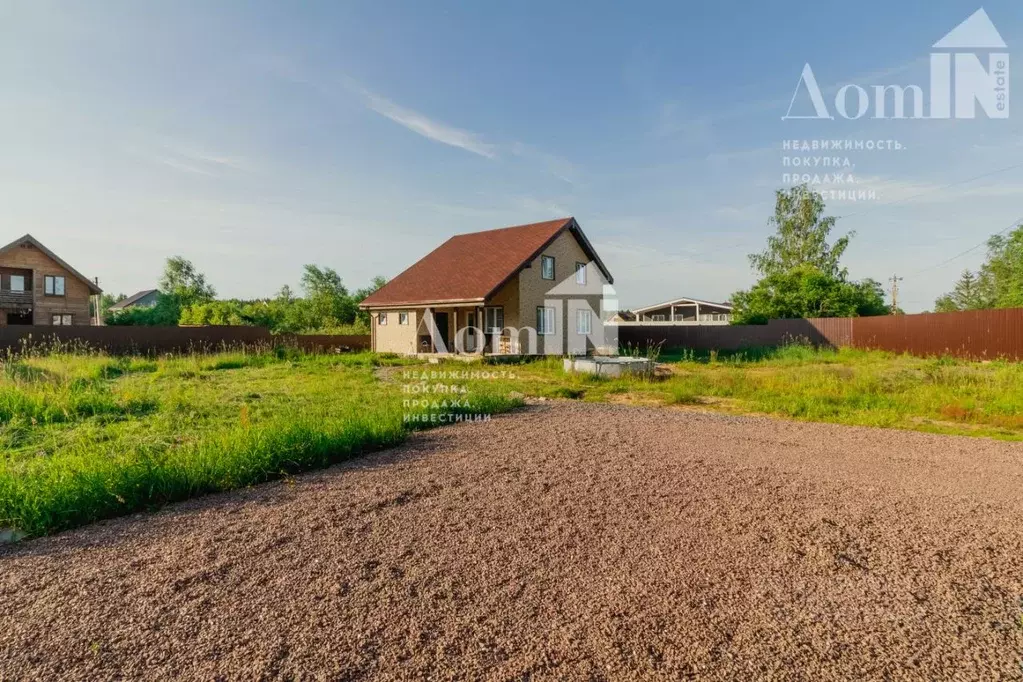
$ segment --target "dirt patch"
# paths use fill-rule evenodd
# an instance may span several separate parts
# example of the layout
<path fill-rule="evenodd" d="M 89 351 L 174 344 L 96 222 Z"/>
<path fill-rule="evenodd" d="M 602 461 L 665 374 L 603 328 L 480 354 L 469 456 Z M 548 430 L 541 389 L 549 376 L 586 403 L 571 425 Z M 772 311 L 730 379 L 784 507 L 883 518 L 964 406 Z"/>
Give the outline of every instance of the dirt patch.
<path fill-rule="evenodd" d="M 532 406 L 514 415 L 417 434 L 405 446 L 315 474 L 177 505 L 161 513 L 121 519 L 0 550 L 0 679 L 308 678 L 347 679 L 1016 679 L 1023 673 L 1023 446 L 994 441 L 701 413 L 558 402 Z"/>

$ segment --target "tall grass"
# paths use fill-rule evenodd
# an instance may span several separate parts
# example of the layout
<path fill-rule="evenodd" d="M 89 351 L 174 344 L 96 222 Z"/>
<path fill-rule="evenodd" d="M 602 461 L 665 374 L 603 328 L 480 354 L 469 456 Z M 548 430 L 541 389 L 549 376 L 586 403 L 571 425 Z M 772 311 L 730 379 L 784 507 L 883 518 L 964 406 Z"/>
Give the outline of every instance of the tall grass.
<path fill-rule="evenodd" d="M 0 441 L 8 447 L 0 464 L 0 528 L 13 528 L 29 535 L 43 534 L 208 493 L 232 489 L 331 464 L 400 442 L 413 430 L 431 425 L 430 419 L 408 419 L 399 387 L 382 382 L 373 375 L 373 367 L 404 362 L 400 359 L 369 354 L 326 356 L 289 351 L 278 353 L 195 355 L 144 361 L 97 356 L 51 355 L 6 362 L 0 390 Z M 509 409 L 520 401 L 483 389 L 473 392 L 471 407 L 443 408 L 444 412 L 494 413 Z M 428 414 L 442 408 L 423 407 L 416 414 Z"/>
<path fill-rule="evenodd" d="M 1023 440 L 1023 364 L 1007 362 L 972 362 L 948 357 L 927 359 L 878 351 L 818 349 L 804 345 L 789 345 L 784 347 L 715 353 L 670 348 L 661 353 L 662 367 L 654 379 L 631 377 L 596 383 L 583 375 L 565 373 L 557 364 L 542 362 L 521 365 L 515 378 L 502 380 L 503 389 L 527 395 L 593 401 L 611 401 L 686 406 L 736 413 L 770 414 L 794 419 L 887 427 Z"/>

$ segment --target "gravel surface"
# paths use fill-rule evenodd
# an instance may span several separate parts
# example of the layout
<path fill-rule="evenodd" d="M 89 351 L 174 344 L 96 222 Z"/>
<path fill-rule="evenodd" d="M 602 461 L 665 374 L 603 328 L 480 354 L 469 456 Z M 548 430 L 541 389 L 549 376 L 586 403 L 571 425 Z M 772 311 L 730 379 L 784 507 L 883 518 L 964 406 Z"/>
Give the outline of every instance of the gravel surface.
<path fill-rule="evenodd" d="M 457 425 L 417 435 L 402 447 L 325 471 L 0 549 L 0 679 L 316 678 L 321 679 L 1023 679 L 1023 446 L 985 440 L 642 408 L 561 403 L 534 407 L 484 423 Z"/>

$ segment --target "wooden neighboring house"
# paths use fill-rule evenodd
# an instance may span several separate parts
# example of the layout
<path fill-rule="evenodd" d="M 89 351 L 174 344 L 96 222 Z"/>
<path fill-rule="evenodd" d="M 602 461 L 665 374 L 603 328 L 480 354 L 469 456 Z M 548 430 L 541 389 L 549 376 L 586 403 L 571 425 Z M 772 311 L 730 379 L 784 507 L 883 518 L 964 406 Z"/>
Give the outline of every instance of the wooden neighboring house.
<path fill-rule="evenodd" d="M 111 305 L 106 312 L 116 312 L 130 308 L 148 308 L 156 305 L 159 298 L 157 289 L 149 289 L 140 291 Z"/>
<path fill-rule="evenodd" d="M 0 326 L 15 325 L 41 325 L 50 326 L 89 325 L 93 323 L 90 307 L 90 297 L 100 295 L 102 291 L 97 284 L 87 278 L 30 235 L 27 234 L 0 248 Z"/>
<path fill-rule="evenodd" d="M 731 323 L 732 305 L 727 303 L 719 303 L 684 297 L 654 305 L 633 310 L 634 320 L 622 320 L 617 323 L 648 324 L 709 325 L 726 325 Z"/>
<path fill-rule="evenodd" d="M 601 305 L 604 288 L 614 282 L 611 275 L 573 217 L 550 221 L 453 236 L 360 303 L 360 307 L 371 312 L 372 350 L 405 354 L 454 352 L 504 354 L 562 354 L 586 347 L 587 338 L 597 326 L 602 328 Z M 477 338 L 481 330 L 485 338 Z"/>

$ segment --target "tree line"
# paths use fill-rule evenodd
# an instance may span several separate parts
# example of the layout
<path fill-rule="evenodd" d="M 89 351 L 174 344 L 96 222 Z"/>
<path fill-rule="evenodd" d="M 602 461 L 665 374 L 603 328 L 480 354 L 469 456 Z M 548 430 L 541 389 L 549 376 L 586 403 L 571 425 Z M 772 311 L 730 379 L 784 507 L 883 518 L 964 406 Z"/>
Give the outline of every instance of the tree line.
<path fill-rule="evenodd" d="M 360 302 L 387 282 L 383 277 L 375 277 L 369 286 L 352 292 L 345 285 L 336 270 L 309 264 L 303 267 L 300 296 L 286 285 L 272 298 L 255 300 L 217 299 L 215 289 L 190 261 L 179 255 L 168 259 L 158 284 L 157 303 L 150 307 L 133 307 L 106 313 L 104 318 L 107 325 L 249 325 L 265 327 L 275 332 L 369 333 L 369 314 L 357 308 Z M 126 297 L 104 296 L 103 309 L 109 311 L 110 306 Z"/>
<path fill-rule="evenodd" d="M 732 294 L 733 324 L 761 324 L 770 319 L 810 317 L 851 317 L 901 313 L 887 304 L 881 284 L 873 279 L 852 280 L 840 261 L 855 233 L 849 233 L 829 243 L 836 218 L 825 215 L 825 205 L 821 194 L 804 185 L 776 192 L 775 214 L 769 221 L 775 230 L 763 252 L 751 254 L 748 259 L 760 278 L 751 288 Z M 1004 234 L 996 234 L 988 240 L 986 260 L 977 271 L 965 270 L 952 290 L 935 300 L 934 312 L 1023 307 L 1023 224 Z"/>
<path fill-rule="evenodd" d="M 935 312 L 947 312 L 1001 308 L 1023 307 L 1023 225 L 1019 225 L 1006 235 L 996 234 L 987 241 L 987 252 L 985 261 L 976 272 L 965 270 L 951 291 L 939 297 L 935 302 Z"/>

